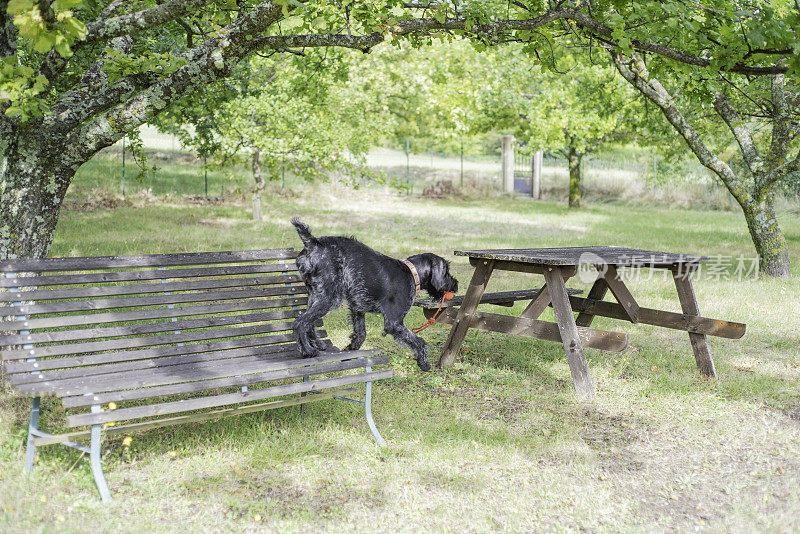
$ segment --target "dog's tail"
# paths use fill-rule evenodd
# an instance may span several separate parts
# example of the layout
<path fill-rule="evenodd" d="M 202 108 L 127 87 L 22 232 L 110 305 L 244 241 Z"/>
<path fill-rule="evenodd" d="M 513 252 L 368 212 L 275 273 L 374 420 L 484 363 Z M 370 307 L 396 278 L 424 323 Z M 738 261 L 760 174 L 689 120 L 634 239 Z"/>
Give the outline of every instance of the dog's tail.
<path fill-rule="evenodd" d="M 299 217 L 295 217 L 290 221 L 295 227 L 300 238 L 304 244 L 308 248 L 316 247 L 319 243 L 318 239 L 311 234 L 308 225 L 302 222 Z"/>

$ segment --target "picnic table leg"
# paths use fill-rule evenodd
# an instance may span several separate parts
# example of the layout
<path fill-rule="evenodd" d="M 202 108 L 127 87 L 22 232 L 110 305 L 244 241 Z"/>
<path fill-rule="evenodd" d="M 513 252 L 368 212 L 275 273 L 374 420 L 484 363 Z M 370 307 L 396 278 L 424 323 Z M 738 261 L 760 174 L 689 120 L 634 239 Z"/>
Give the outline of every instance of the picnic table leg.
<path fill-rule="evenodd" d="M 608 290 L 608 286 L 605 281 L 603 273 L 599 272 L 597 277 L 587 295 L 587 299 L 598 300 L 603 300 Z M 576 326 L 590 327 L 595 316 L 594 314 L 587 312 L 580 312 L 576 319 Z"/>
<path fill-rule="evenodd" d="M 551 300 L 547 286 L 546 285 L 541 288 L 540 292 L 535 299 L 532 300 L 519 316 L 534 320 L 538 319 L 550 304 Z"/>
<path fill-rule="evenodd" d="M 699 309 L 696 298 L 690 278 L 690 275 L 695 269 L 687 266 L 682 269 L 673 269 L 672 273 L 682 310 L 685 315 L 694 317 L 699 316 Z M 715 369 L 710 349 L 706 335 L 689 331 L 689 337 L 697 365 L 702 375 L 709 377 L 716 377 Z"/>
<path fill-rule="evenodd" d="M 460 350 L 463 341 L 469 328 L 472 317 L 484 293 L 493 269 L 494 262 L 490 260 L 481 260 L 476 267 L 462 303 L 458 310 L 456 319 L 452 327 L 438 363 L 439 368 L 448 368 L 452 366 Z"/>
<path fill-rule="evenodd" d="M 544 274 L 567 358 L 577 395 L 579 399 L 591 399 L 594 395 L 594 390 L 575 321 L 561 269 L 556 267 L 549 267 L 545 269 Z"/>

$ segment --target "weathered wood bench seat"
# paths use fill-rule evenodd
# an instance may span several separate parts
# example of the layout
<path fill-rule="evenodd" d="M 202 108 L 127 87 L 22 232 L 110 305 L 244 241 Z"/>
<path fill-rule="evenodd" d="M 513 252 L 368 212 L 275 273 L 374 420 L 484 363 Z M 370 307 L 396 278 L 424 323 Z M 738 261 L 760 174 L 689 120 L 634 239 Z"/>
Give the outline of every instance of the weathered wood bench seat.
<path fill-rule="evenodd" d="M 16 391 L 33 397 L 25 469 L 32 469 L 36 447 L 60 443 L 89 453 L 94 477 L 104 502 L 111 500 L 100 462 L 101 436 L 124 433 L 335 398 L 354 401 L 342 395 L 355 392 L 355 385 L 366 383 L 364 401 L 366 420 L 378 444 L 384 445 L 371 416 L 371 382 L 392 376 L 391 369 L 372 370 L 388 363 L 388 356 L 372 351 L 337 351 L 326 338 L 326 331 L 318 329 L 319 336 L 329 349 L 313 359 L 299 359 L 290 326 L 307 304 L 306 290 L 294 262 L 297 252 L 291 249 L 129 256 L 8 260 L 0 262 L 0 315 L 8 320 L 1 323 L 0 349 L 7 379 Z M 58 396 L 66 410 L 66 431 L 52 435 L 39 429 L 40 396 Z M 88 448 L 77 442 L 89 438 Z"/>

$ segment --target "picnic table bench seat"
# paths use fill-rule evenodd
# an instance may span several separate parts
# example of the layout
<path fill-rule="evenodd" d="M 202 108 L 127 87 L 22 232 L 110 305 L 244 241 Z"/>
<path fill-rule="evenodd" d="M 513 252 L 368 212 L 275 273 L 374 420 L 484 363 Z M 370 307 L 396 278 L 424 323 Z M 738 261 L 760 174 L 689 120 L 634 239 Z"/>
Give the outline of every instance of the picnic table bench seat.
<path fill-rule="evenodd" d="M 542 288 L 524 290 L 484 293 L 480 299 L 479 304 L 490 304 L 508 307 L 512 307 L 516 301 L 525 300 L 532 300 L 537 298 L 541 292 Z M 450 300 L 443 303 L 432 298 L 419 299 L 414 302 L 414 305 L 427 309 L 438 309 L 439 307 L 446 308 L 456 306 L 460 306 L 463 302 L 465 295 L 456 295 Z M 569 295 L 578 295 L 584 292 L 579 289 L 567 288 Z"/>
<path fill-rule="evenodd" d="M 389 364 L 389 357 L 372 350 L 339 351 L 332 346 L 320 321 L 316 332 L 326 348 L 317 358 L 300 359 L 291 329 L 293 321 L 307 305 L 306 289 L 294 261 L 298 253 L 291 249 L 98 257 L 5 260 L 0 263 L 0 316 L 5 317 L 0 334 L 0 352 L 7 381 L 19 393 L 33 397 L 25 464 L 26 470 L 32 469 L 36 447 L 59 443 L 90 453 L 92 472 L 104 502 L 111 499 L 99 460 L 102 435 L 124 434 L 154 428 L 336 398 L 363 403 L 368 424 L 379 445 L 385 445 L 371 417 L 371 382 L 393 376 L 390 368 L 372 369 Z M 40 397 L 57 396 L 66 410 L 66 431 L 53 435 L 39 429 Z M 366 385 L 364 401 L 348 398 L 362 382 Z M 88 438 L 89 447 L 77 443 Z"/>

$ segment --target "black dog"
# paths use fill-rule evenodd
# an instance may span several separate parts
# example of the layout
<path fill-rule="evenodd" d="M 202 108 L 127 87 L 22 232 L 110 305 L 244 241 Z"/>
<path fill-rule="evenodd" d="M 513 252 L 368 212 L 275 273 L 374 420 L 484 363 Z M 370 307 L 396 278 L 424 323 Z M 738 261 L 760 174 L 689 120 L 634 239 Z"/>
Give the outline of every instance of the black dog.
<path fill-rule="evenodd" d="M 295 217 L 292 222 L 305 246 L 295 261 L 308 289 L 309 297 L 307 309 L 293 324 L 301 355 L 306 358 L 316 356 L 324 347 L 314 331 L 314 323 L 345 302 L 349 305 L 353 329 L 347 350 L 358 350 L 366 339 L 365 312 L 378 313 L 384 316 L 384 334 L 390 334 L 399 342 L 411 348 L 420 369 L 427 372 L 430 368 L 427 358 L 427 343 L 404 326 L 404 320 L 421 288 L 438 300 L 447 292 L 457 292 L 458 281 L 449 274 L 449 262 L 432 253 L 414 255 L 407 259 L 418 273 L 419 287 L 410 266 L 402 261 L 379 253 L 353 238 L 328 236 L 317 238 L 311 234 L 307 225 Z"/>

